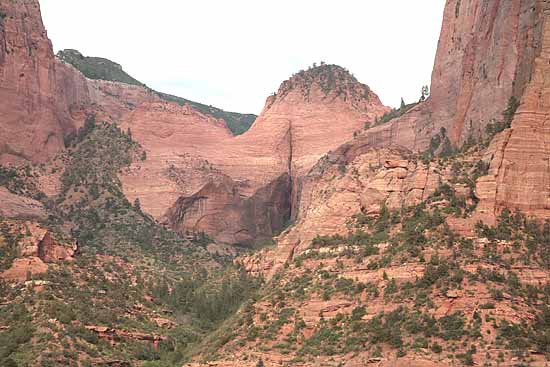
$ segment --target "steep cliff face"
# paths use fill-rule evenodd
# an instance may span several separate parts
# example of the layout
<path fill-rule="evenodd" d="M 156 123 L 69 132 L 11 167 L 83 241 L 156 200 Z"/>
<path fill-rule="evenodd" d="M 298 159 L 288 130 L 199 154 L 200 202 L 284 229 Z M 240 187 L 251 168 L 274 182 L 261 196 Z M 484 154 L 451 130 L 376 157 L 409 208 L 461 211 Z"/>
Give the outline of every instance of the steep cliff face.
<path fill-rule="evenodd" d="M 166 217 L 167 222 L 179 230 L 204 231 L 214 234 L 215 238 L 237 242 L 249 242 L 258 237 L 268 237 L 276 233 L 295 215 L 298 202 L 301 179 L 322 155 L 353 138 L 354 132 L 358 131 L 389 110 L 367 86 L 358 82 L 349 72 L 335 65 L 322 65 L 299 73 L 283 83 L 277 93 L 267 99 L 265 108 L 250 130 L 238 137 L 225 139 L 188 140 L 187 144 L 181 146 L 177 149 L 196 160 L 199 156 L 212 165 L 205 172 L 205 186 L 191 195 L 182 195 Z M 184 182 L 193 182 L 202 174 L 198 172 Z"/>
<path fill-rule="evenodd" d="M 492 345 L 507 337 L 501 325 L 531 325 L 533 336 L 540 327 L 537 322 L 545 310 L 537 307 L 513 308 L 509 304 L 520 304 L 523 296 L 505 287 L 500 290 L 511 297 L 495 295 L 495 278 L 471 275 L 495 272 L 517 280 L 516 288 L 545 287 L 548 277 L 548 263 L 544 260 L 548 238 L 534 223 L 550 217 L 549 113 L 548 80 L 550 57 L 550 3 L 543 1 L 448 1 L 446 6 L 443 26 L 432 79 L 432 93 L 429 99 L 402 116 L 380 126 L 373 127 L 327 155 L 302 178 L 299 207 L 294 225 L 276 238 L 277 246 L 240 260 L 251 273 L 264 275 L 271 280 L 263 298 L 255 303 L 243 320 L 249 320 L 220 354 L 228 358 L 219 365 L 239 365 L 238 355 L 250 355 L 283 365 L 287 355 L 299 355 L 305 366 L 328 360 L 352 365 L 451 365 L 464 358 L 464 364 L 484 364 L 497 359 Z M 424 301 L 416 303 L 425 294 L 428 305 L 424 311 L 435 324 L 449 317 L 465 317 L 464 324 L 474 325 L 489 308 L 498 310 L 493 326 L 480 322 L 482 345 L 445 357 L 445 341 L 431 347 L 435 334 L 424 335 L 430 341 L 418 356 L 415 342 L 407 343 L 404 331 L 388 339 L 381 346 L 376 329 L 387 332 L 395 326 L 383 322 L 384 317 L 393 318 L 410 307 L 418 315 Z M 489 123 L 501 120 L 511 95 L 521 102 L 510 127 L 495 136 L 488 148 L 482 145 L 426 163 L 421 161 L 417 153 L 427 149 L 433 136 L 444 128 L 452 142 L 458 146 L 471 137 L 480 139 Z M 538 255 L 520 264 L 519 260 L 528 250 L 530 238 L 536 238 Z M 526 356 L 534 364 L 544 365 L 548 350 L 544 346 L 541 357 Z M 505 209 L 518 209 L 527 216 L 512 220 Z M 497 227 L 486 229 L 473 227 L 478 220 Z M 450 263 L 461 275 L 454 278 L 447 267 Z M 365 335 L 354 335 L 356 330 L 366 330 Z M 388 345 L 401 350 L 394 355 Z M 518 241 L 513 249 L 509 248 L 515 237 Z M 510 352 L 500 349 L 500 358 Z M 370 342 L 378 345 L 368 352 Z M 435 276 L 436 267 L 443 272 Z M 347 347 L 356 342 L 357 349 Z"/>
<path fill-rule="evenodd" d="M 142 102 L 161 100 L 146 88 L 120 83 L 114 83 L 107 81 L 93 81 L 88 79 L 72 66 L 56 58 L 41 19 L 40 8 L 37 0 L 12 1 L 2 0 L 0 4 L 1 15 L 0 20 L 0 108 L 2 112 L 0 138 L 0 163 L 22 164 L 28 162 L 47 162 L 64 147 L 64 137 L 82 125 L 87 114 L 96 112 L 99 118 L 109 121 L 115 121 Z"/>
<path fill-rule="evenodd" d="M 1 162 L 46 161 L 63 148 L 63 136 L 80 127 L 88 114 L 95 113 L 98 120 L 118 122 L 144 146 L 147 156 L 121 175 L 125 192 L 131 201 L 139 199 L 144 210 L 180 231 L 207 231 L 216 238 L 231 242 L 248 242 L 259 236 L 272 236 L 289 220 L 299 219 L 299 209 L 309 205 L 310 182 L 303 182 L 307 173 L 323 155 L 348 141 L 367 124 L 388 110 L 371 90 L 339 66 L 323 65 L 299 73 L 283 83 L 276 94 L 268 98 L 264 110 L 251 129 L 241 136 L 233 137 L 223 119 L 192 104 L 178 105 L 162 95 L 139 85 L 87 78 L 70 64 L 54 57 L 41 20 L 38 1 L 2 2 L 0 61 L 1 65 L 0 108 L 4 111 L 0 144 Z M 347 145 L 349 151 L 359 153 L 370 149 L 398 145 L 416 152 L 426 149 L 432 136 L 444 128 L 453 142 L 457 145 L 469 138 L 482 135 L 487 123 L 500 118 L 510 96 L 525 97 L 509 137 L 503 140 L 508 148 L 494 148 L 501 152 L 493 163 L 490 176 L 481 180 L 480 193 L 484 212 L 495 213 L 504 206 L 517 207 L 529 213 L 544 216 L 548 205 L 546 168 L 542 162 L 546 153 L 544 124 L 540 125 L 534 114 L 544 113 L 543 94 L 543 25 L 545 1 L 483 2 L 472 0 L 448 0 L 446 6 L 429 98 L 404 115 L 385 124 L 367 129 Z M 527 142 L 536 151 L 527 171 L 518 172 L 521 152 Z M 531 195 L 521 195 L 526 184 L 516 179 L 527 172 Z M 531 124 L 517 120 L 531 110 Z"/>
<path fill-rule="evenodd" d="M 125 129 L 129 129 L 146 152 L 144 159 L 121 175 L 126 195 L 131 200 L 140 199 L 143 210 L 181 231 L 206 231 L 216 238 L 227 242 L 249 242 L 254 239 L 271 236 L 281 229 L 295 213 L 298 202 L 301 178 L 323 154 L 352 138 L 354 133 L 388 110 L 368 87 L 360 83 L 345 70 L 333 65 L 323 65 L 299 73 L 283 83 L 277 94 L 269 98 L 261 117 L 247 133 L 234 138 L 225 121 L 210 110 L 203 111 L 204 106 L 183 100 L 183 107 L 176 103 L 181 101 L 150 90 L 143 86 L 106 80 L 94 58 L 85 58 L 72 52 L 69 59 L 65 53 L 56 59 L 41 21 L 38 1 L 2 2 L 2 8 L 6 15 L 2 20 L 2 92 L 5 96 L 0 107 L 5 113 L 2 134 L 2 162 L 18 163 L 47 161 L 63 149 L 65 137 L 80 127 L 88 115 L 95 114 L 98 121 L 118 122 Z M 89 79 L 74 67 L 94 69 Z M 55 177 L 41 179 L 55 192 Z M 74 57 L 87 62 L 84 66 L 74 62 Z M 106 71 L 123 73 L 118 66 Z"/>
<path fill-rule="evenodd" d="M 322 65 L 299 73 L 283 83 L 276 94 L 269 98 L 263 111 L 250 134 L 253 136 L 272 129 L 276 126 L 283 125 L 287 127 L 287 137 L 292 148 L 291 169 L 294 176 L 298 177 L 304 175 L 318 160 L 322 155 L 352 138 L 354 133 L 359 131 L 389 110 L 380 101 L 377 95 L 367 86 L 359 82 L 347 70 L 335 65 Z"/>
<path fill-rule="evenodd" d="M 536 28 L 542 28 L 542 34 L 539 53 L 534 63 L 533 72 L 522 96 L 520 105 L 510 128 L 502 132 L 492 143 L 486 154 L 491 163 L 489 175 L 480 180 L 479 191 L 481 195 L 483 208 L 482 214 L 497 213 L 504 208 L 518 209 L 525 213 L 544 219 L 550 219 L 550 82 L 547 76 L 550 72 L 550 3 L 544 2 L 544 17 L 540 18 Z"/>
<path fill-rule="evenodd" d="M 449 0 L 446 4 L 442 28 L 432 78 L 430 97 L 407 113 L 385 124 L 368 129 L 352 142 L 352 150 L 387 147 L 393 145 L 402 146 L 417 152 L 422 152 L 428 148 L 432 137 L 444 128 L 453 145 L 459 146 L 470 138 L 481 139 L 486 133 L 486 126 L 495 121 L 503 121 L 502 113 L 506 109 L 510 98 L 515 97 L 521 104 L 511 129 L 496 138 L 484 159 L 491 164 L 490 176 L 481 178 L 478 188 L 478 195 L 483 199 L 475 218 L 494 223 L 497 213 L 504 208 L 517 208 L 528 214 L 544 218 L 548 217 L 548 167 L 546 162 L 548 133 L 545 122 L 545 65 L 546 24 L 548 3 L 544 1 L 501 1 L 487 2 L 467 0 Z"/>
<path fill-rule="evenodd" d="M 2 129 L 0 133 L 0 162 L 19 162 L 27 160 L 43 162 L 52 157 L 63 145 L 63 134 L 73 126 L 70 118 L 58 99 L 56 64 L 51 45 L 41 20 L 40 9 L 37 1 L 17 1 L 1 0 L 0 9 L 3 15 L 0 19 L 0 104 Z"/>
<path fill-rule="evenodd" d="M 541 41 L 542 2 L 533 0 L 513 1 L 448 0 L 445 7 L 442 28 L 432 76 L 431 94 L 427 101 L 402 117 L 368 131 L 364 138 L 373 146 L 401 145 L 415 151 L 422 151 L 428 147 L 431 137 L 443 127 L 447 130 L 453 144 L 459 145 L 471 137 L 478 138 L 484 134 L 486 125 L 495 120 L 500 120 L 510 96 L 521 97 L 532 73 L 536 53 Z"/>
<path fill-rule="evenodd" d="M 353 217 L 361 213 L 369 217 L 377 217 L 384 207 L 391 210 L 414 206 L 426 201 L 444 184 L 457 180 L 456 174 L 452 173 L 451 165 L 435 162 L 427 164 L 419 161 L 411 151 L 398 147 L 377 149 L 367 148 L 356 150 L 351 144 L 347 144 L 328 154 L 303 178 L 300 205 L 297 218 L 294 225 L 277 237 L 277 248 L 261 252 L 245 260 L 246 266 L 254 273 L 261 274 L 270 278 L 288 262 L 307 251 L 316 236 L 348 235 Z M 453 184 L 455 193 L 471 204 L 472 193 L 463 183 Z M 462 167 L 470 167 L 470 171 L 482 157 L 480 152 L 459 160 Z M 450 218 L 449 223 L 453 228 L 457 227 L 458 219 Z"/>

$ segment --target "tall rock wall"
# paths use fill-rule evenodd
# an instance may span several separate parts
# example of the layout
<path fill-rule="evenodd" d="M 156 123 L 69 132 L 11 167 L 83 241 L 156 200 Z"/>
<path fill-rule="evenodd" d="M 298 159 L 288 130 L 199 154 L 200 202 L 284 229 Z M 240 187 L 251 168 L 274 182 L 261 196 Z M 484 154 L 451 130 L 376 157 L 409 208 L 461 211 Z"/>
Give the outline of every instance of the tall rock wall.
<path fill-rule="evenodd" d="M 100 119 L 115 121 L 140 103 L 160 99 L 145 88 L 110 82 L 88 80 L 75 68 L 56 59 L 41 18 L 40 7 L 37 0 L 0 0 L 0 92 L 0 123 L 2 127 L 0 131 L 0 163 L 21 164 L 28 162 L 46 162 L 64 148 L 64 136 L 81 126 L 87 113 L 97 113 Z"/>
<path fill-rule="evenodd" d="M 502 112 L 507 108 L 509 99 L 513 96 L 521 102 L 511 129 L 504 132 L 493 141 L 484 160 L 491 163 L 490 175 L 479 180 L 477 191 L 481 201 L 476 217 L 492 223 L 502 208 L 520 209 L 527 214 L 545 218 L 549 217 L 549 194 L 548 137 L 546 97 L 547 29 L 548 9 L 550 2 L 539 0 L 497 1 L 463 0 L 448 0 L 445 7 L 443 22 L 432 78 L 430 97 L 407 113 L 383 125 L 369 129 L 351 143 L 353 151 L 392 146 L 402 146 L 417 152 L 426 151 L 432 137 L 444 128 L 456 147 L 472 137 L 478 139 L 484 135 L 486 126 L 491 122 L 503 120 Z"/>
<path fill-rule="evenodd" d="M 534 62 L 533 72 L 522 96 L 520 106 L 512 123 L 511 128 L 502 132 L 493 142 L 487 153 L 487 159 L 492 160 L 489 175 L 481 179 L 478 185 L 478 191 L 482 199 L 482 214 L 496 214 L 504 208 L 519 209 L 525 213 L 550 220 L 550 80 L 548 76 L 550 72 L 550 2 L 540 2 L 544 16 L 539 18 L 538 28 L 542 29 L 539 53 Z"/>
<path fill-rule="evenodd" d="M 0 162 L 45 161 L 53 156 L 63 145 L 63 136 L 65 131 L 71 128 L 71 122 L 66 110 L 59 105 L 57 83 L 56 64 L 51 45 L 42 22 L 38 2 L 34 0 L 17 1 L 1 0 L 0 5 L 2 16 L 0 20 L 0 108 L 1 113 L 0 121 L 2 128 L 0 132 Z"/>
<path fill-rule="evenodd" d="M 542 1 L 528 0 L 506 1 L 448 0 L 445 7 L 442 27 L 431 81 L 431 94 L 427 101 L 402 117 L 370 130 L 366 134 L 365 139 L 372 146 L 402 145 L 414 151 L 422 151 L 428 147 L 431 137 L 439 132 L 442 127 L 446 129 L 451 140 L 455 145 L 459 145 L 471 137 L 478 138 L 484 133 L 486 125 L 495 120 L 500 120 L 510 97 L 514 96 L 519 99 L 531 77 L 534 59 L 541 40 Z"/>
<path fill-rule="evenodd" d="M 187 121 L 173 112 L 167 103 L 165 111 L 158 113 L 150 107 L 142 106 L 122 120 L 122 126 L 131 128 L 134 137 L 144 145 L 148 156 L 148 160 L 135 165 L 122 177 L 126 193 L 132 200 L 139 197 L 144 209 L 179 231 L 206 232 L 219 240 L 244 243 L 274 235 L 290 220 L 298 201 L 300 181 L 322 155 L 353 138 L 354 132 L 363 129 L 364 125 L 389 110 L 367 86 L 360 83 L 342 68 L 332 65 L 323 65 L 297 74 L 282 84 L 277 93 L 267 99 L 265 108 L 250 130 L 234 138 L 223 123 L 203 116 L 201 121 L 196 111 L 189 109 Z M 174 204 L 166 211 L 169 203 Z"/>
<path fill-rule="evenodd" d="M 205 231 L 217 239 L 229 242 L 249 242 L 257 238 L 270 237 L 282 228 L 297 211 L 301 179 L 322 155 L 351 139 L 356 131 L 388 110 L 368 87 L 360 83 L 344 69 L 333 65 L 322 65 L 297 74 L 282 84 L 278 92 L 268 99 L 262 115 L 248 133 L 233 137 L 224 121 L 204 114 L 188 105 L 182 106 L 164 101 L 145 87 L 106 81 L 88 79 L 72 66 L 54 57 L 51 45 L 41 20 L 38 0 L 0 0 L 0 9 L 4 15 L 0 23 L 0 109 L 2 113 L 0 139 L 0 162 L 7 163 L 47 162 L 63 149 L 65 136 L 79 128 L 88 114 L 95 114 L 97 120 L 116 122 L 132 132 L 133 138 L 142 144 L 148 155 L 121 174 L 125 192 L 130 200 L 139 199 L 144 210 L 178 231 Z"/>
<path fill-rule="evenodd" d="M 522 103 L 511 130 L 495 141 L 490 149 L 494 154 L 485 158 L 493 161 L 489 176 L 482 179 L 479 188 L 483 211 L 493 216 L 501 207 L 516 207 L 532 214 L 547 216 L 548 196 L 547 136 L 545 96 L 546 33 L 543 29 L 548 1 L 536 0 L 501 1 L 447 0 L 431 86 L 431 96 L 406 114 L 385 124 L 364 130 L 364 126 L 389 110 L 367 86 L 360 83 L 344 69 L 333 65 L 322 65 L 299 73 L 283 83 L 277 93 L 267 99 L 264 110 L 250 130 L 237 137 L 232 136 L 224 121 L 202 113 L 191 107 L 165 102 L 145 87 L 85 78 L 76 68 L 55 58 L 41 20 L 38 0 L 0 1 L 0 112 L 0 163 L 45 162 L 63 149 L 63 137 L 78 128 L 89 113 L 95 113 L 99 120 L 116 121 L 143 145 L 148 156 L 121 174 L 125 192 L 130 200 L 140 199 L 142 209 L 180 232 L 205 231 L 217 239 L 229 242 L 246 242 L 276 234 L 290 220 L 298 220 L 301 208 L 309 207 L 310 182 L 306 178 L 310 170 L 322 156 L 346 143 L 346 153 L 361 154 L 375 148 L 401 146 L 416 152 L 426 149 L 432 136 L 444 128 L 456 146 L 471 136 L 481 136 L 488 123 L 500 118 L 511 96 L 517 97 Z"/>

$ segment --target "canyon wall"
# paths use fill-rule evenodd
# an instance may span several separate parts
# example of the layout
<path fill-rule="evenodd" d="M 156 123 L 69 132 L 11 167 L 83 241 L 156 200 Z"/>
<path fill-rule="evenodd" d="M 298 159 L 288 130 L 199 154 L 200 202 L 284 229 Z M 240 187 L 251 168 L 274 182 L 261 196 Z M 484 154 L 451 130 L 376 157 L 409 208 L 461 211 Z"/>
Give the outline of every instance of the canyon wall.
<path fill-rule="evenodd" d="M 478 184 L 478 191 L 482 200 L 480 208 L 481 214 L 486 214 L 496 213 L 503 208 L 518 209 L 525 213 L 544 219 L 550 219 L 550 81 L 548 76 L 550 73 L 550 2 L 541 2 L 542 9 L 544 16 L 536 27 L 542 29 L 539 53 L 535 60 L 532 74 L 521 99 L 520 107 L 516 113 L 510 129 L 503 131 L 492 143 L 486 154 L 486 159 L 491 161 L 489 175 L 482 178 Z"/>
<path fill-rule="evenodd" d="M 422 151 L 428 147 L 431 137 L 444 128 L 455 145 L 459 145 L 471 137 L 478 138 L 483 135 L 486 125 L 495 120 L 502 120 L 502 113 L 506 108 L 510 97 L 520 98 L 532 74 L 534 60 L 541 41 L 541 24 L 543 1 L 525 0 L 507 1 L 448 0 L 445 7 L 442 27 L 431 81 L 431 94 L 427 101 L 402 117 L 368 131 L 363 138 L 372 146 L 402 145 L 414 151 Z"/>
<path fill-rule="evenodd" d="M 432 77 L 431 96 L 404 115 L 384 124 L 372 126 L 373 121 L 389 110 L 367 86 L 360 83 L 342 67 L 324 64 L 299 73 L 283 83 L 277 92 L 268 98 L 264 109 L 250 130 L 239 136 L 233 136 L 223 120 L 203 113 L 192 107 L 162 100 L 159 95 L 142 86 L 88 79 L 72 66 L 55 58 L 40 16 L 37 0 L 12 1 L 0 0 L 0 108 L 3 112 L 0 136 L 0 163 L 46 162 L 63 150 L 63 138 L 80 127 L 88 114 L 95 114 L 97 120 L 116 122 L 144 147 L 146 156 L 121 174 L 125 193 L 131 201 L 139 199 L 143 210 L 179 232 L 206 232 L 219 241 L 246 243 L 276 234 L 290 221 L 300 220 L 300 212 L 311 205 L 309 171 L 324 154 L 335 151 L 358 155 L 376 148 L 400 146 L 417 153 L 426 150 L 433 135 L 444 129 L 456 146 L 472 137 L 479 139 L 488 123 L 500 119 L 510 97 L 515 96 L 521 104 L 511 129 L 495 140 L 485 160 L 492 161 L 490 175 L 479 180 L 478 194 L 482 200 L 479 212 L 489 220 L 503 207 L 514 207 L 546 218 L 548 206 L 548 157 L 545 94 L 545 16 L 546 1 L 510 1 L 448 0 Z"/>
<path fill-rule="evenodd" d="M 0 19 L 0 111 L 2 111 L 2 128 L 0 132 L 0 162 L 4 163 L 11 162 L 16 163 L 29 160 L 41 162 L 46 161 L 62 148 L 64 132 L 71 128 L 71 121 L 65 108 L 59 103 L 57 81 L 56 64 L 51 45 L 41 20 L 40 9 L 37 1 L 14 1 L 2 0 L 0 4 L 2 15 Z"/>
<path fill-rule="evenodd" d="M 64 138 L 82 125 L 87 116 L 94 114 L 97 121 L 116 122 L 144 147 L 146 157 L 121 174 L 125 193 L 131 201 L 139 199 L 142 209 L 167 225 L 181 232 L 206 232 L 218 240 L 245 243 L 277 234 L 296 213 L 301 179 L 322 155 L 351 139 L 355 133 L 389 110 L 367 86 L 360 83 L 345 69 L 332 65 L 321 65 L 299 73 L 283 83 L 277 93 L 268 98 L 263 112 L 251 129 L 243 135 L 233 137 L 224 120 L 203 113 L 191 106 L 164 101 L 158 94 L 142 86 L 87 78 L 71 65 L 55 58 L 41 19 L 38 0 L 12 1 L 2 0 L 0 7 L 2 11 L 0 63 L 1 67 L 0 108 L 3 112 L 0 142 L 1 163 L 25 164 L 29 162 L 47 162 L 64 150 Z"/>
<path fill-rule="evenodd" d="M 146 148 L 147 160 L 133 165 L 122 177 L 126 195 L 132 200 L 139 198 L 145 210 L 180 232 L 205 232 L 221 241 L 245 243 L 271 237 L 284 227 L 291 218 L 297 201 L 299 181 L 322 155 L 351 139 L 356 132 L 389 110 L 367 86 L 360 83 L 341 67 L 330 65 L 322 65 L 297 74 L 282 84 L 277 93 L 267 99 L 265 108 L 248 132 L 236 137 L 232 136 L 222 121 L 209 118 L 186 106 L 188 117 L 184 118 L 180 107 L 164 104 L 155 108 L 143 105 L 121 120 L 121 126 L 131 128 L 133 136 Z"/>
<path fill-rule="evenodd" d="M 407 113 L 385 124 L 368 129 L 351 142 L 348 150 L 355 152 L 392 146 L 401 146 L 416 152 L 425 151 L 429 146 L 432 137 L 444 128 L 452 143 L 458 146 L 471 138 L 481 140 L 488 124 L 497 121 L 503 121 L 502 114 L 513 96 L 521 103 L 510 129 L 498 135 L 489 148 L 484 160 L 491 163 L 490 175 L 481 178 L 476 190 L 481 202 L 475 218 L 492 223 L 502 208 L 519 209 L 527 214 L 543 218 L 549 218 L 549 188 L 548 143 L 549 139 L 547 122 L 546 89 L 547 38 L 548 1 L 506 1 L 448 0 L 445 7 L 443 23 L 432 78 L 430 97 Z"/>

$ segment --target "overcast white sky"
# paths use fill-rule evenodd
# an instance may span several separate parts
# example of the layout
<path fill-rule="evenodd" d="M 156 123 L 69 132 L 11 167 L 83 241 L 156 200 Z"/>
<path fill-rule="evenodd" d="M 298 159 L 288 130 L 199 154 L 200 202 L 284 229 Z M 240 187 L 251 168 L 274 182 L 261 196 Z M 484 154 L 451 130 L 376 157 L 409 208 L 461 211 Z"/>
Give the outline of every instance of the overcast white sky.
<path fill-rule="evenodd" d="M 154 0 L 40 0 L 44 21 L 55 50 L 74 48 L 89 56 L 105 57 L 121 64 L 129 74 L 152 88 L 232 111 L 259 113 L 268 95 L 277 90 L 280 83 L 301 69 L 305 69 L 314 62 L 335 63 L 347 68 L 362 82 L 370 86 L 388 106 L 398 106 L 402 96 L 408 103 L 419 98 L 421 85 L 429 84 L 441 23 L 445 0 L 331 0 L 231 0 Z"/>

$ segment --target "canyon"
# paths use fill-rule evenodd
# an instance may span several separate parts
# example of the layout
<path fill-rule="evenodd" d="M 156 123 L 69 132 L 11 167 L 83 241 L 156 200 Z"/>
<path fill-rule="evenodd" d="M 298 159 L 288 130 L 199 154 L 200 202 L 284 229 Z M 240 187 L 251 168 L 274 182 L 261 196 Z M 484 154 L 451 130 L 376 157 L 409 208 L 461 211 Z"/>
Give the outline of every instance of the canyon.
<path fill-rule="evenodd" d="M 543 72 L 545 2 L 514 2 L 505 4 L 479 4 L 477 1 L 447 2 L 429 98 L 402 116 L 364 131 L 365 124 L 374 125 L 374 121 L 390 110 L 381 104 L 377 95 L 339 66 L 323 65 L 297 74 L 281 85 L 280 90 L 268 99 L 262 112 L 251 128 L 240 136 L 233 136 L 225 121 L 187 104 L 182 105 L 162 99 L 159 94 L 142 85 L 88 79 L 71 65 L 55 57 L 41 21 L 37 2 L 19 2 L 7 6 L 2 29 L 2 109 L 6 116 L 0 143 L 3 147 L 1 159 L 3 163 L 47 162 L 64 149 L 64 139 L 83 125 L 86 115 L 94 114 L 98 120 L 117 122 L 123 129 L 130 129 L 134 138 L 143 145 L 149 159 L 137 163 L 121 174 L 125 194 L 132 201 L 139 199 L 143 209 L 161 222 L 181 232 L 204 232 L 218 241 L 249 244 L 271 237 L 297 218 L 303 178 L 322 156 L 351 140 L 352 148 L 402 146 L 418 153 L 427 149 L 431 138 L 444 127 L 453 145 L 459 145 L 473 138 L 482 138 L 487 124 L 502 119 L 501 114 L 512 95 L 521 101 L 520 115 L 527 106 L 527 94 L 534 95 L 532 75 Z M 496 213 L 500 208 L 513 207 L 545 218 L 549 203 L 547 163 L 533 163 L 545 159 L 547 128 L 542 125 L 534 154 L 541 158 L 527 159 L 539 168 L 530 169 L 530 195 L 518 195 L 526 189 L 521 182 L 509 182 L 520 175 L 505 175 L 505 170 L 491 171 L 504 189 L 488 198 Z M 514 122 L 513 136 L 529 134 L 528 122 Z M 529 96 L 530 112 L 545 107 Z M 523 165 L 522 157 L 513 157 L 510 166 Z M 514 137 L 506 155 L 514 156 Z"/>
<path fill-rule="evenodd" d="M 491 1 L 447 0 L 428 98 L 399 109 L 385 107 L 374 91 L 341 66 L 322 63 L 293 74 L 267 100 L 259 116 L 229 112 L 155 91 L 126 74 L 119 64 L 67 50 L 55 55 L 41 18 L 39 0 L 0 0 L 0 274 L 3 305 L 14 306 L 13 319 L 22 322 L 17 313 L 20 305 L 42 318 L 41 330 L 52 330 L 53 339 L 76 333 L 69 350 L 85 340 L 82 355 L 93 356 L 95 366 L 161 359 L 160 350 L 178 362 L 193 361 L 189 366 L 244 366 L 324 365 L 433 366 L 485 364 L 545 366 L 548 362 L 549 293 L 550 131 L 550 0 Z M 93 162 L 107 151 L 115 167 L 104 167 L 105 175 L 77 162 Z M 81 320 L 69 306 L 82 311 L 81 298 L 98 308 L 94 319 Z M 120 357 L 93 345 L 99 337 L 124 356 Z M 206 312 L 220 313 L 226 318 L 204 319 Z M 219 296 L 219 305 L 208 298 Z"/>

